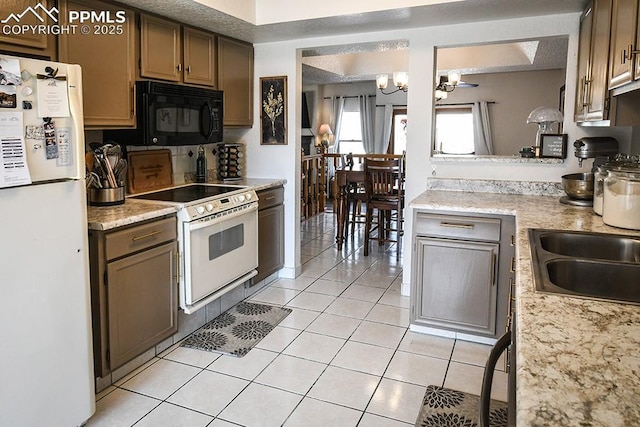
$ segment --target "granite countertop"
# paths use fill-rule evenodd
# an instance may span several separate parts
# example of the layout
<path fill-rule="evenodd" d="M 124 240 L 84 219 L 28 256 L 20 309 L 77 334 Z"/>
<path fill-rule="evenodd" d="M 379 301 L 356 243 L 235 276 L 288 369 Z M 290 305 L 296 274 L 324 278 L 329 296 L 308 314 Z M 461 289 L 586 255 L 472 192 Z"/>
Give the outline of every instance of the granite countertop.
<path fill-rule="evenodd" d="M 535 292 L 527 228 L 542 228 L 600 232 L 640 236 L 640 232 L 607 226 L 591 209 L 560 204 L 557 196 L 497 194 L 454 191 L 428 190 L 411 201 L 410 208 L 465 212 L 516 215 L 516 256 L 518 261 L 516 276 L 517 426 L 623 426 L 640 425 L 640 316 L 640 306 Z"/>
<path fill-rule="evenodd" d="M 124 204 L 111 206 L 87 206 L 88 228 L 91 230 L 108 230 L 151 219 L 161 217 L 168 214 L 172 214 L 177 212 L 177 208 L 168 204 L 149 201 L 126 198 Z M 285 184 L 287 180 L 281 179 L 270 179 L 249 178 L 230 182 L 213 181 L 212 183 L 230 185 L 250 186 L 256 191 L 280 186 Z"/>

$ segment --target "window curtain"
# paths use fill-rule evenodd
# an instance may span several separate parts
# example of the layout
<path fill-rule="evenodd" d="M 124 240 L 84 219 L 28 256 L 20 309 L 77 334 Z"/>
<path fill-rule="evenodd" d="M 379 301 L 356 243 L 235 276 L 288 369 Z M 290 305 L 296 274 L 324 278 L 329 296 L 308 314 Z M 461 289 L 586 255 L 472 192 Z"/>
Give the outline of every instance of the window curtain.
<path fill-rule="evenodd" d="M 345 98 L 343 96 L 337 97 L 331 96 L 330 99 L 331 107 L 330 111 L 329 124 L 333 132 L 334 146 L 329 149 L 330 152 L 339 152 L 340 134 L 340 130 L 342 118 L 342 114 L 344 109 Z"/>
<path fill-rule="evenodd" d="M 474 131 L 474 149 L 475 155 L 492 155 L 494 154 L 491 129 L 490 125 L 488 105 L 487 101 L 481 101 L 479 102 L 475 102 L 472 106 L 472 112 Z"/>
<path fill-rule="evenodd" d="M 364 149 L 366 154 L 376 153 L 375 140 L 375 116 L 376 100 L 375 96 L 363 95 L 358 96 L 360 111 L 362 136 Z"/>
<path fill-rule="evenodd" d="M 383 154 L 387 152 L 390 140 L 392 128 L 393 114 L 394 111 L 393 104 L 385 104 L 384 107 L 383 120 L 381 138 L 377 141 L 377 145 L 375 153 L 379 153 Z"/>

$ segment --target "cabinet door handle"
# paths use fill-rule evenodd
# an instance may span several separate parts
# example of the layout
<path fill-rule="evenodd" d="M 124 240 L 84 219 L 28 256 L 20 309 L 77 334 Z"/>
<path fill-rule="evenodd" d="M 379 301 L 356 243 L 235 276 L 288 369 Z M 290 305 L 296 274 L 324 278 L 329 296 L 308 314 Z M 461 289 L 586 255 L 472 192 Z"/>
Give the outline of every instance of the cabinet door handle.
<path fill-rule="evenodd" d="M 455 228 L 472 229 L 474 228 L 474 224 L 455 223 L 445 222 L 440 222 L 440 226 L 445 227 Z"/>
<path fill-rule="evenodd" d="M 146 234 L 138 236 L 134 236 L 132 239 L 133 243 L 134 242 L 152 237 L 157 235 L 161 233 L 162 232 L 157 230 Z"/>
<path fill-rule="evenodd" d="M 511 318 L 510 317 L 512 313 L 512 303 L 514 282 L 512 278 L 510 278 L 509 281 L 509 296 L 507 310 L 507 318 Z M 508 329 L 508 324 L 507 327 Z"/>
<path fill-rule="evenodd" d="M 175 275 L 174 277 L 175 283 L 179 283 L 180 271 L 180 262 L 179 253 L 176 249 L 175 260 Z"/>
<path fill-rule="evenodd" d="M 626 49 L 622 49 L 621 54 L 621 64 L 625 64 L 626 62 L 626 58 L 627 54 L 626 53 Z"/>
<path fill-rule="evenodd" d="M 511 258 L 510 269 L 510 273 L 515 273 L 515 263 L 516 261 L 514 257 Z"/>
<path fill-rule="evenodd" d="M 176 68 L 177 68 L 177 71 L 182 71 L 182 64 L 178 64 Z"/>
<path fill-rule="evenodd" d="M 191 72 L 191 67 L 190 65 L 186 67 L 186 70 L 189 75 Z"/>
<path fill-rule="evenodd" d="M 584 98 L 583 107 L 587 107 L 590 106 L 591 102 L 591 90 L 590 86 L 592 82 L 590 79 L 585 79 L 584 86 Z"/>
<path fill-rule="evenodd" d="M 497 254 L 493 253 L 491 261 L 491 286 L 495 286 L 496 284 L 496 274 Z"/>
<path fill-rule="evenodd" d="M 274 194 L 273 196 L 269 196 L 265 198 L 265 201 L 267 201 L 275 199 L 276 197 Z"/>

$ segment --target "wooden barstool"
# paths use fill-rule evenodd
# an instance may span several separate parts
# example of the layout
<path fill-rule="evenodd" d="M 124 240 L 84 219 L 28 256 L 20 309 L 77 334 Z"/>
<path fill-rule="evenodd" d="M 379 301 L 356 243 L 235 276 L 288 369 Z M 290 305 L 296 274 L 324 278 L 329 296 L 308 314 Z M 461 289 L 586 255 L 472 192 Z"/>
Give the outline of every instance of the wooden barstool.
<path fill-rule="evenodd" d="M 368 257 L 370 240 L 377 240 L 381 245 L 387 242 L 395 242 L 397 246 L 397 259 L 399 259 L 400 249 L 400 239 L 403 233 L 403 218 L 404 196 L 402 183 L 403 179 L 402 159 L 377 160 L 366 157 L 364 161 L 366 208 L 365 236 L 364 247 L 364 255 Z M 375 228 L 373 222 L 374 209 L 378 214 L 378 221 Z M 395 214 L 395 228 L 392 227 L 392 214 Z M 393 231 L 396 235 L 394 240 L 390 237 Z M 371 234 L 377 230 L 376 235 Z"/>

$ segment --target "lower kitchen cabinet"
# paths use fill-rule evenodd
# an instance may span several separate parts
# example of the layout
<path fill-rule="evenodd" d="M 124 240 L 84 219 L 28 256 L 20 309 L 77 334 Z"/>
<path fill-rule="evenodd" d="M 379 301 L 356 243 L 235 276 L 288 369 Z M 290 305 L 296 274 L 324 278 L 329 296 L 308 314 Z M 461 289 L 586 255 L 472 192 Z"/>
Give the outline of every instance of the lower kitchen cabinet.
<path fill-rule="evenodd" d="M 258 223 L 258 275 L 252 278 L 251 283 L 256 284 L 265 278 L 281 269 L 284 264 L 284 191 L 282 186 L 264 190 L 256 192 L 259 200 Z"/>
<path fill-rule="evenodd" d="M 101 378 L 177 332 L 177 318 L 178 300 L 176 263 L 177 259 L 177 232 L 175 215 L 108 231 L 89 230 L 90 253 L 92 308 L 95 374 Z"/>
<path fill-rule="evenodd" d="M 411 324 L 415 325 L 492 338 L 499 336 L 507 325 L 510 285 L 513 281 L 515 260 L 514 239 L 515 224 L 513 217 L 496 215 L 478 217 L 458 213 L 452 214 L 433 211 L 416 211 L 414 215 L 413 245 L 414 249 L 411 285 Z"/>

